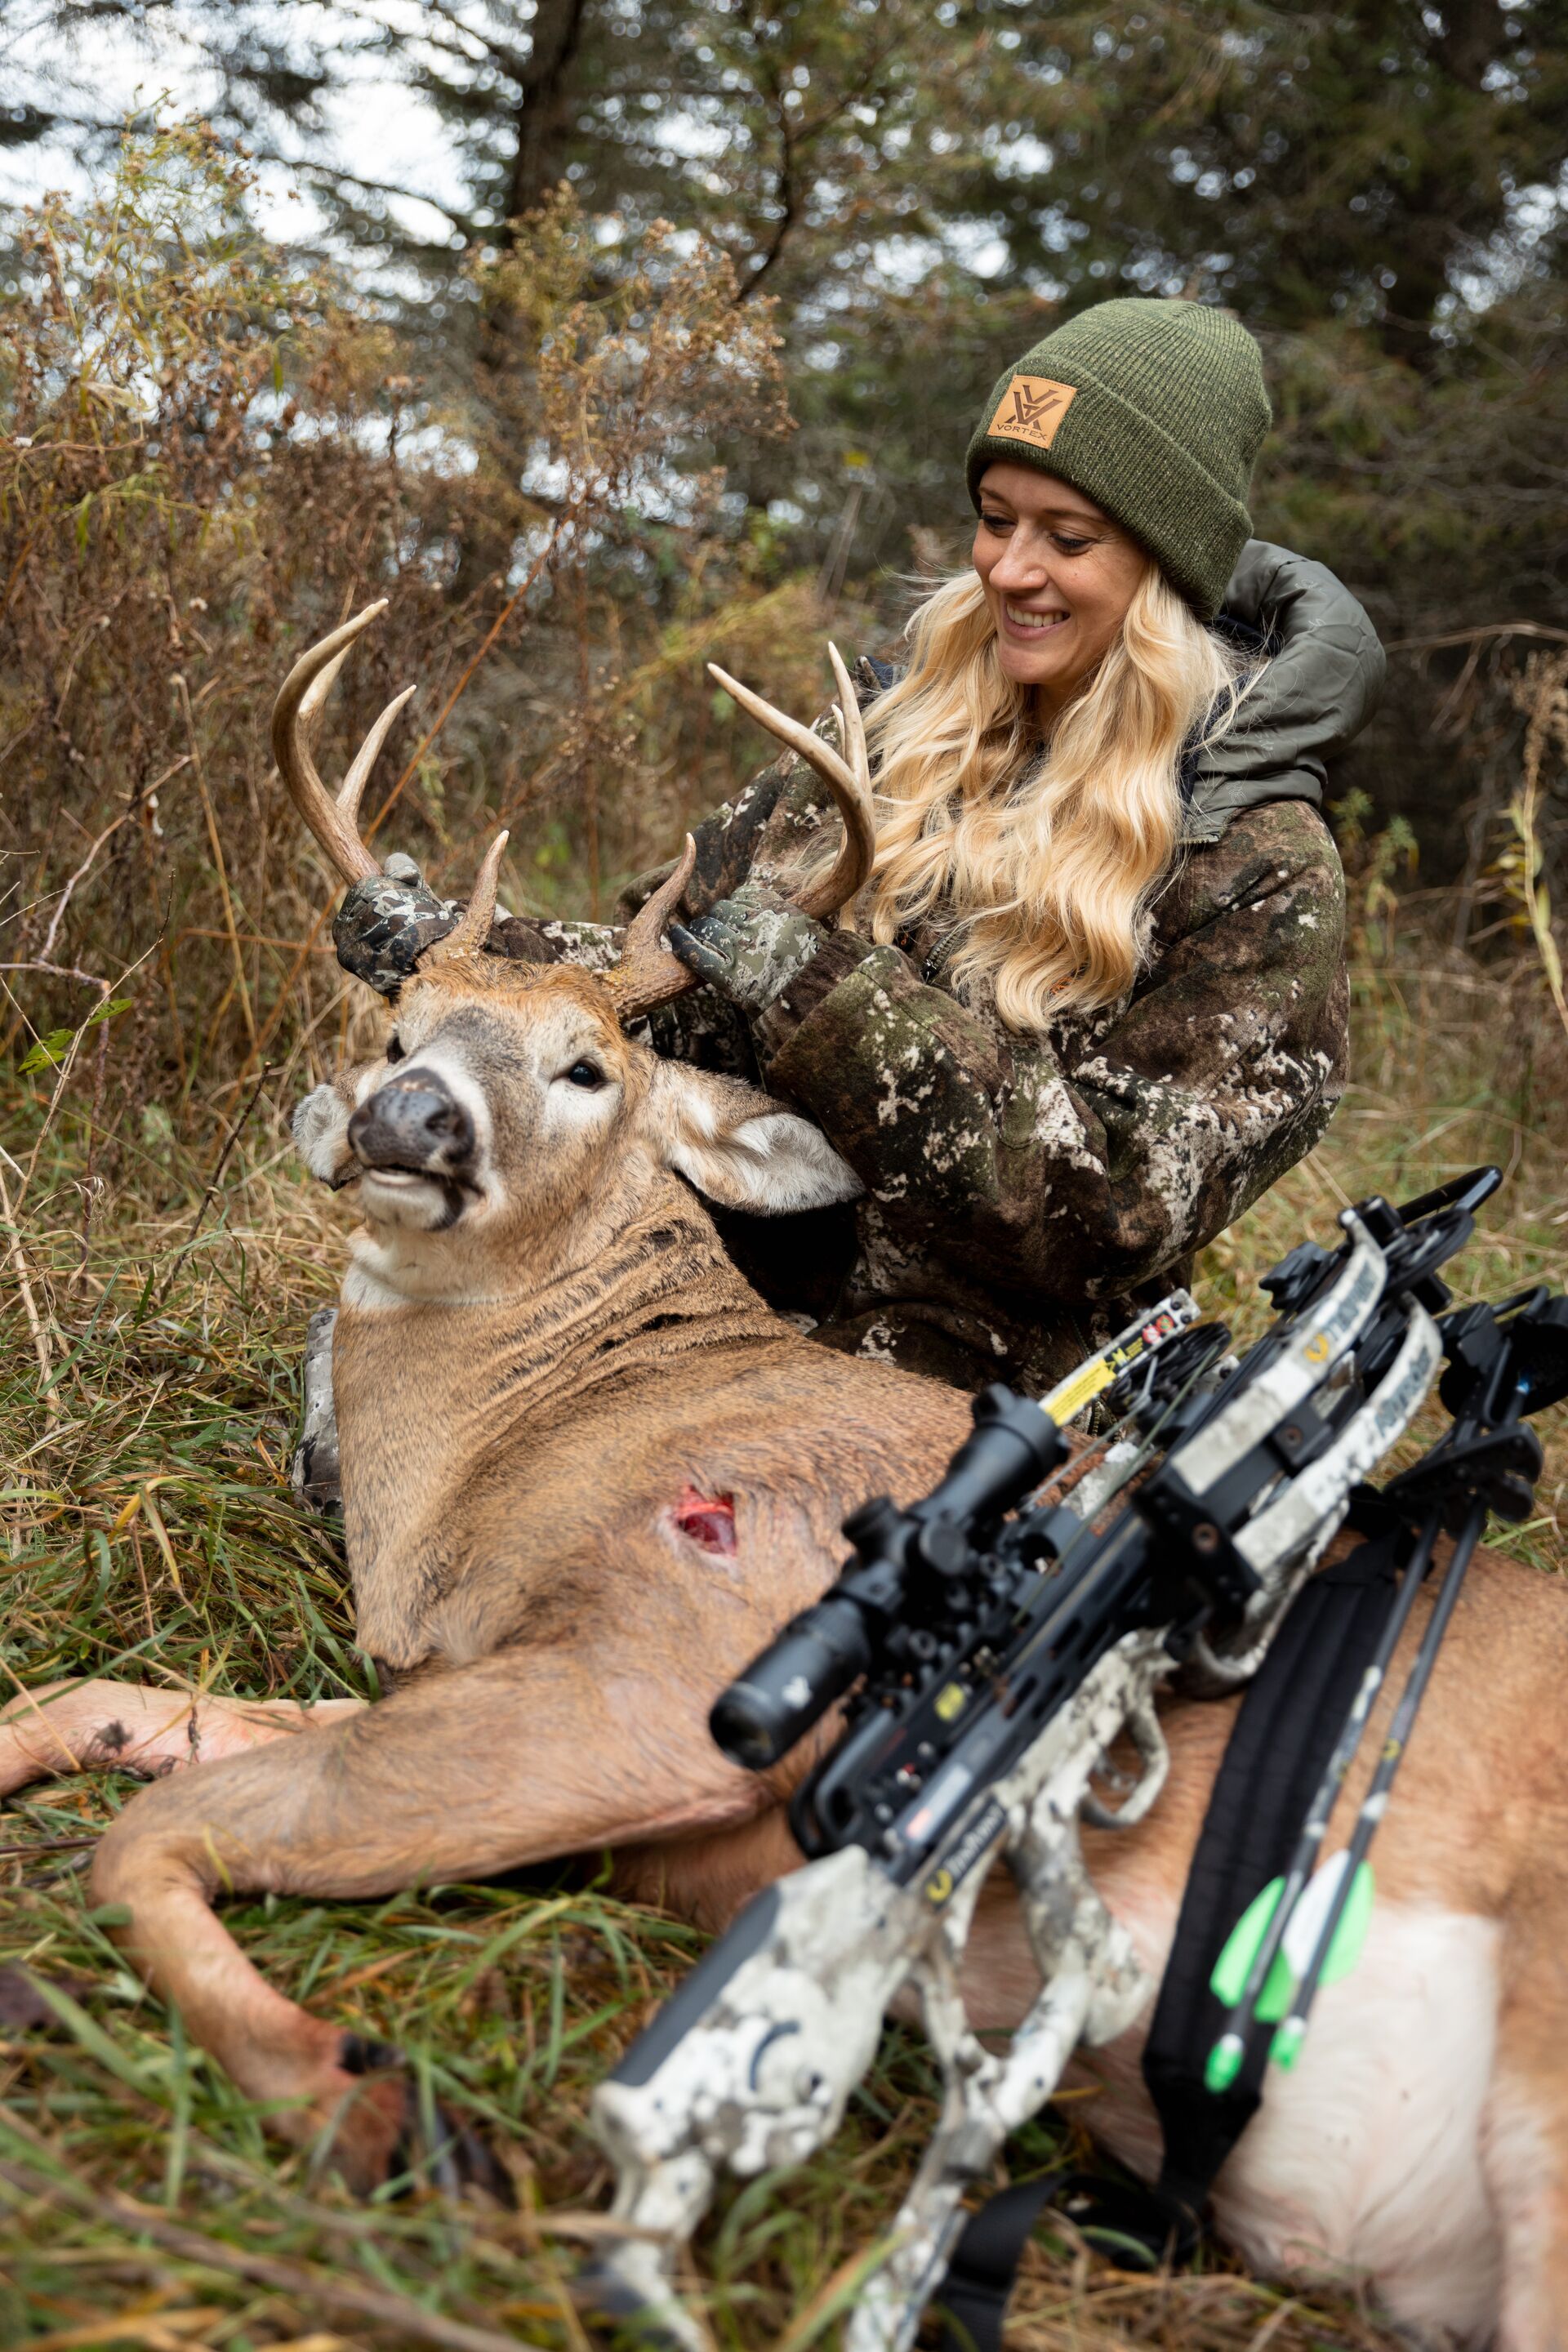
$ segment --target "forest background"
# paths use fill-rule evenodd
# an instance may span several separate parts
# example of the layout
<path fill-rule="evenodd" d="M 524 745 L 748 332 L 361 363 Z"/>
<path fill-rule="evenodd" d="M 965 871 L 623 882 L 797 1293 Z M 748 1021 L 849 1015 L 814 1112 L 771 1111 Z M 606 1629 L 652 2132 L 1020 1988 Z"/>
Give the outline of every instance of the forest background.
<path fill-rule="evenodd" d="M 69 163 L 74 194 L 13 214 L 0 291 L 5 441 L 0 463 L 0 845 L 17 864 L 5 937 L 28 984 L 9 1034 L 73 1025 L 81 988 L 111 980 L 97 939 L 152 951 L 133 1010 L 142 1050 L 115 1056 L 142 1098 L 167 1100 L 309 1033 L 331 972 L 300 949 L 324 898 L 267 771 L 265 707 L 299 647 L 374 592 L 394 607 L 340 699 L 344 744 L 389 682 L 422 684 L 384 754 L 387 835 L 457 885 L 487 823 L 511 824 L 513 903 L 587 910 L 742 778 L 763 742 L 703 678 L 714 653 L 799 709 L 818 704 L 828 623 L 854 647 L 889 649 L 916 577 L 963 559 L 969 526 L 959 456 L 995 373 L 1056 320 L 1120 289 L 1228 302 L 1264 340 L 1277 420 L 1258 473 L 1257 530 L 1331 563 L 1365 601 L 1392 652 L 1389 694 L 1335 786 L 1432 883 L 1458 883 L 1449 936 L 1463 946 L 1505 910 L 1529 655 L 1563 646 L 1568 336 L 1562 278 L 1568 32 L 1564 0 L 1283 11 L 1233 0 L 1112 11 L 1022 0 L 534 1 L 514 5 L 174 0 L 137 7 L 10 0 L 0 17 L 23 70 L 0 127 L 6 162 Z M 127 121 L 97 110 L 106 28 L 146 58 L 142 109 Z M 206 100 L 202 130 L 154 94 L 159 76 Z M 1550 881 L 1560 819 L 1550 792 L 1533 814 Z"/>
<path fill-rule="evenodd" d="M 1568 0 L 1067 5 L 1056 0 L 3 0 L 0 182 L 32 194 L 0 214 L 0 1287 L 6 1583 L 0 1662 L 14 1686 L 91 1670 L 299 1696 L 365 1687 L 330 1538 L 297 1511 L 283 1480 L 303 1315 L 331 1292 L 339 1238 L 288 1155 L 288 1109 L 375 1019 L 330 953 L 331 881 L 269 770 L 267 710 L 296 654 L 372 596 L 391 602 L 339 685 L 321 750 L 331 774 L 391 693 L 417 681 L 367 795 L 375 835 L 459 893 L 499 823 L 512 830 L 502 897 L 517 911 L 595 914 L 770 751 L 703 670 L 713 657 L 803 716 L 825 699 L 825 643 L 889 653 L 918 586 L 965 556 L 961 450 L 996 373 L 1062 316 L 1129 289 L 1229 303 L 1263 341 L 1277 418 L 1257 476 L 1256 529 L 1332 565 L 1365 602 L 1391 651 L 1384 708 L 1331 783 L 1352 891 L 1358 1079 L 1326 1146 L 1205 1262 L 1209 1302 L 1249 1313 L 1256 1271 L 1343 1199 L 1497 1157 L 1511 1176 L 1474 1283 L 1563 1277 L 1568 1198 L 1568 1017 L 1552 908 L 1568 852 L 1568 301 L 1563 282 Z M 458 2226 L 433 2197 L 367 2228 L 328 2190 L 263 2154 L 258 2121 L 124 1977 L 80 1890 L 93 1830 L 132 1790 L 111 1780 L 20 1804 L 0 1866 L 0 1946 L 29 1965 L 0 1979 L 5 2128 L 0 2332 L 7 2342 L 275 2344 L 441 2340 L 440 2318 L 576 2344 L 559 2287 L 562 2242 L 515 2217 Z M 680 1930 L 584 1895 L 489 1889 L 411 1899 L 370 1918 L 259 1906 L 238 1927 L 279 1979 L 419 2053 L 427 2080 L 503 2129 L 530 2211 L 600 2194 L 580 2095 L 690 1949 Z M 849 2155 L 801 2187 L 780 2226 L 742 2199 L 703 2255 L 726 2341 L 804 2347 L 824 2336 L 930 2109 L 920 2053 L 907 2044 L 868 2095 Z M 1304 2313 L 1225 2273 L 1128 2295 L 1067 2251 L 1032 2272 L 1021 2342 L 1373 2343 L 1375 2326 L 1349 2305 Z M 294 2294 L 253 2275 L 257 2232 L 296 2264 Z M 1557 1487 L 1549 1481 L 1532 1557 L 1558 1561 Z M 367 2280 L 406 2305 L 397 2322 L 352 2301 Z"/>

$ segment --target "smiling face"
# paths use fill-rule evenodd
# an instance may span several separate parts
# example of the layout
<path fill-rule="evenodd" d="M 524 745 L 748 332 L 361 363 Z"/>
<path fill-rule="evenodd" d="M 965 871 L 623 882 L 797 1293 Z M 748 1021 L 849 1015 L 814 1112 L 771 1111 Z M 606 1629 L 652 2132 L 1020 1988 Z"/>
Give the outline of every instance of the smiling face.
<path fill-rule="evenodd" d="M 1152 559 L 1086 495 L 1030 466 L 994 462 L 978 484 L 981 512 L 972 556 L 994 624 L 1000 663 L 1007 677 L 1033 689 L 1046 716 L 1054 716 L 1098 666 L 1116 636 Z"/>

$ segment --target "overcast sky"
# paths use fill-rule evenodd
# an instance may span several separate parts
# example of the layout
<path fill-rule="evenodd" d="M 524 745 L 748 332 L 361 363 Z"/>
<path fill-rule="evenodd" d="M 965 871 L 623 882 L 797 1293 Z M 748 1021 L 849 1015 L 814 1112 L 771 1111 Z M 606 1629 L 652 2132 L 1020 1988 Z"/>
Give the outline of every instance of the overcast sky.
<path fill-rule="evenodd" d="M 166 97 L 168 115 L 200 113 L 217 97 L 216 81 L 184 35 L 185 13 L 179 5 L 155 12 L 141 28 L 123 19 L 79 26 L 70 50 L 41 23 L 45 10 L 33 0 L 0 0 L 0 32 L 4 40 L 5 103 L 14 106 L 30 103 L 94 121 L 113 121 Z M 355 69 L 355 80 L 326 108 L 330 138 L 311 143 L 333 163 L 377 181 L 389 176 L 388 158 L 396 157 L 396 179 L 440 199 L 457 199 L 461 191 L 433 110 L 371 61 Z M 28 202 L 51 187 L 81 194 L 90 176 L 77 161 L 68 134 L 15 148 L 0 148 L 0 201 Z M 314 208 L 293 190 L 288 171 L 260 165 L 260 218 L 270 231 L 293 239 L 315 226 Z M 352 11 L 323 5 L 277 11 L 304 34 L 347 36 L 354 25 Z M 450 226 L 436 207 L 397 203 L 398 215 L 421 236 L 439 236 Z M 422 13 L 416 0 L 390 0 L 381 14 L 416 25 Z"/>

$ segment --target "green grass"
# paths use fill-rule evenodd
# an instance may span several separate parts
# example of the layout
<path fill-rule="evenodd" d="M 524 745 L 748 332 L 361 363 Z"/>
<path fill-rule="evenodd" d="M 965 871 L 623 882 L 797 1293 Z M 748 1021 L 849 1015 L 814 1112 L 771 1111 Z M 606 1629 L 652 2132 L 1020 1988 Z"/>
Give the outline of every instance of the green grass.
<path fill-rule="evenodd" d="M 268 1977 L 322 2014 L 407 2051 L 422 2094 L 473 2116 L 515 2179 L 518 2210 L 447 2201 L 420 2184 L 365 2207 L 264 2137 L 263 2119 L 128 1975 L 83 1895 L 91 1836 L 135 1789 L 107 1774 L 26 1790 L 0 1819 L 0 1952 L 49 1987 L 39 2021 L 0 2014 L 0 2343 L 330 2352 L 336 2345 L 584 2346 L 564 2287 L 609 2187 L 584 2119 L 590 2089 L 687 1966 L 699 1939 L 679 1922 L 610 1899 L 591 1869 L 405 1895 L 374 1906 L 268 1900 L 225 1915 Z M 334 1288 L 342 1240 L 329 1207 L 291 1169 L 281 1131 L 249 1134 L 184 1257 L 212 1166 L 158 1135 L 121 1163 L 118 1191 L 81 1244 L 83 1131 L 67 1098 L 41 1135 L 47 1093 L 22 1094 L 3 1171 L 16 1214 L 0 1235 L 5 1576 L 0 1667 L 9 1689 L 89 1672 L 300 1698 L 366 1691 L 333 1542 L 292 1500 L 284 1479 L 304 1318 Z M 1525 972 L 1505 985 L 1407 955 L 1359 984 L 1359 1078 L 1326 1144 L 1206 1255 L 1204 1300 L 1250 1333 L 1262 1319 L 1256 1275 L 1306 1232 L 1328 1238 L 1338 1205 L 1376 1187 L 1396 1197 L 1489 1157 L 1511 1171 L 1460 1272 L 1471 1296 L 1565 1278 L 1568 1182 L 1563 1046 Z M 836 2145 L 804 2173 L 730 2194 L 699 2244 L 696 2273 L 722 2347 L 831 2343 L 844 2286 L 890 2217 L 933 2116 L 932 2071 L 917 2038 L 894 2033 Z M 1021 2352 L 1146 2344 L 1198 2352 L 1266 2342 L 1277 2352 L 1387 2344 L 1353 2300 L 1282 2296 L 1222 2264 L 1153 2284 L 1129 2279 L 1061 2239 L 1032 2251 L 1010 2340 Z M 1539 1519 L 1505 1540 L 1543 1568 L 1556 1567 L 1568 1442 L 1553 1429 Z M 1067 2100 L 1020 2139 L 1014 2164 L 1032 2170 L 1079 2136 L 1087 2103 Z M 48 1400 L 20 1287 L 24 1274 L 49 1363 Z"/>

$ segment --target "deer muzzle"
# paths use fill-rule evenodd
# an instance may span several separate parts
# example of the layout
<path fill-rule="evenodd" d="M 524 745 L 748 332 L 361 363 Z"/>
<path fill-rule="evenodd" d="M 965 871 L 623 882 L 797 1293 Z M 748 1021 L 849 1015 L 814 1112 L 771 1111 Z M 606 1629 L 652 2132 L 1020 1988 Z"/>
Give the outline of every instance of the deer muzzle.
<path fill-rule="evenodd" d="M 348 1128 L 348 1141 L 356 1159 L 365 1171 L 425 1177 L 446 1184 L 461 1183 L 473 1171 L 476 1140 L 473 1118 L 439 1076 L 431 1070 L 414 1068 L 391 1078 L 353 1113 Z"/>

